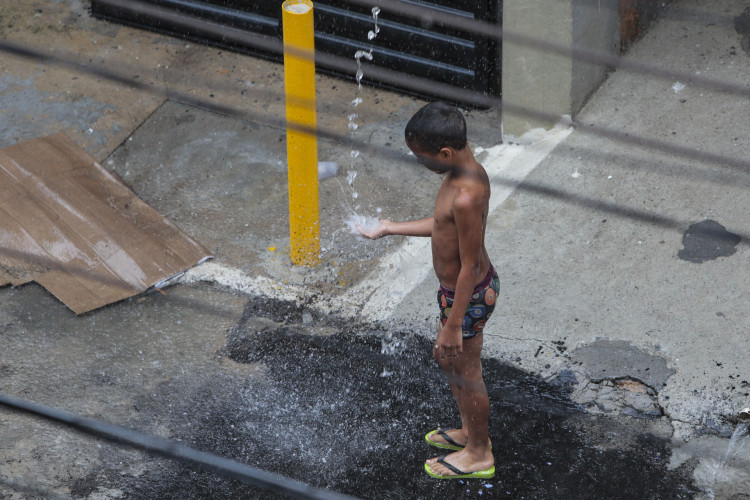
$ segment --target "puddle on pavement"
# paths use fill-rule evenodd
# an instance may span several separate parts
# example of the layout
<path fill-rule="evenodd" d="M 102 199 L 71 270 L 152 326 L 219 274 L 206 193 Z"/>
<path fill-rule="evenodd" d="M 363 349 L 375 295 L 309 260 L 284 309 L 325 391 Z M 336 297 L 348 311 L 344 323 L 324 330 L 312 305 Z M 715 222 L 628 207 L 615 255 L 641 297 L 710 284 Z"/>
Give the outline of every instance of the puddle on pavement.
<path fill-rule="evenodd" d="M 424 443 L 423 434 L 438 426 L 454 426 L 458 423 L 447 384 L 431 357 L 429 339 L 405 332 L 371 331 L 361 326 L 327 321 L 296 305 L 255 300 L 247 306 L 242 320 L 229 333 L 222 353 L 227 363 L 249 364 L 257 368 L 252 376 L 228 373 L 191 385 L 187 379 L 163 384 L 135 403 L 145 419 L 159 419 L 172 436 L 188 445 L 311 484 L 363 498 L 414 499 L 473 497 L 508 498 L 691 498 L 696 491 L 691 482 L 692 463 L 669 470 L 670 449 L 668 441 L 645 432 L 635 419 L 616 419 L 585 414 L 568 400 L 565 387 L 551 385 L 495 360 L 484 360 L 485 377 L 491 401 L 491 436 L 494 444 L 497 474 L 492 480 L 437 481 L 424 474 L 422 462 L 439 451 Z M 136 476 L 103 466 L 75 484 L 71 493 L 84 497 L 103 487 L 116 488 L 129 498 L 273 498 L 269 493 L 164 460 L 148 458 L 156 464 Z M 309 333 L 327 322 L 325 336 Z"/>
<path fill-rule="evenodd" d="M 741 46 L 746 53 L 750 56 L 750 7 L 747 7 L 740 15 L 735 18 L 734 23 L 735 28 L 738 34 L 742 36 Z"/>
<path fill-rule="evenodd" d="M 702 263 L 702 262 L 732 255 L 736 252 L 736 248 L 741 239 L 741 237 L 726 230 L 724 226 L 712 220 L 706 220 L 704 221 L 690 225 L 683 236 L 682 241 L 684 248 L 678 252 L 678 257 L 683 260 L 695 263 Z"/>

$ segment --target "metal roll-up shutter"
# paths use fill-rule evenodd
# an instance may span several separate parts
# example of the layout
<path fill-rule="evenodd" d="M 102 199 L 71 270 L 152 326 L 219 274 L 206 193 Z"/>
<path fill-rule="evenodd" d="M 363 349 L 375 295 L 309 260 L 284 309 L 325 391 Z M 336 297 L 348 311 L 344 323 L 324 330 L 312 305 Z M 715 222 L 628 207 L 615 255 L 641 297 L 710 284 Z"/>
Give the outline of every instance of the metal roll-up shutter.
<path fill-rule="evenodd" d="M 370 41 L 367 35 L 375 26 L 371 8 L 341 0 L 314 0 L 316 50 L 353 60 L 357 50 L 372 51 L 373 59 L 367 63 L 392 70 L 492 96 L 500 95 L 500 43 L 496 40 L 440 26 L 440 15 L 449 14 L 496 23 L 502 22 L 502 0 L 459 1 L 439 0 L 406 0 L 402 3 L 430 10 L 435 22 L 424 27 L 419 19 L 382 12 L 378 18 L 379 33 Z M 258 40 L 280 40 L 282 32 L 281 21 L 281 0 L 270 1 L 248 0 L 136 0 L 162 12 L 179 13 L 196 20 L 190 28 L 134 11 L 124 2 L 113 0 L 92 0 L 92 14 L 99 17 L 281 61 L 281 55 L 256 46 L 228 41 L 222 37 L 201 31 L 200 22 L 231 27 L 257 35 Z M 355 78 L 355 72 L 346 72 L 319 61 L 317 69 L 347 78 Z M 430 89 L 401 89 L 430 97 Z M 371 75 L 365 75 L 366 82 L 395 87 L 392 83 L 374 81 Z"/>

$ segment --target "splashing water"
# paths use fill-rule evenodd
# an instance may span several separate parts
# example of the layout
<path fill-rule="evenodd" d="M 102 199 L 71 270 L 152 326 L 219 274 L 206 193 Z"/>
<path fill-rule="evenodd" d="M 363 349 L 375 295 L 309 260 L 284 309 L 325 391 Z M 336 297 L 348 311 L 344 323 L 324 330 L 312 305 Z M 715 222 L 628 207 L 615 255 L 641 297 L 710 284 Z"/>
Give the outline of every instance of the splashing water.
<path fill-rule="evenodd" d="M 718 481 L 727 480 L 723 477 L 726 473 L 727 465 L 736 455 L 738 455 L 750 437 L 748 433 L 750 424 L 746 423 L 739 423 L 736 427 L 727 447 L 727 450 L 722 458 L 716 466 L 713 472 L 713 476 L 711 482 L 712 487 Z M 707 490 L 708 498 L 714 499 L 715 495 L 713 490 L 710 488 Z"/>
<path fill-rule="evenodd" d="M 308 12 L 312 8 L 308 5 L 303 3 L 296 4 L 290 4 L 285 7 L 287 11 L 296 14 L 304 14 Z"/>
<path fill-rule="evenodd" d="M 385 338 L 382 339 L 381 350 L 381 354 L 384 354 L 392 356 L 399 356 L 404 352 L 406 348 L 406 344 L 403 339 L 398 338 L 394 338 L 392 334 L 388 334 Z"/>
<path fill-rule="evenodd" d="M 359 235 L 361 234 L 357 227 L 357 223 L 366 232 L 376 229 L 380 224 L 380 219 L 373 217 L 365 216 L 354 213 L 347 219 L 346 223 L 350 230 L 352 234 Z"/>
<path fill-rule="evenodd" d="M 351 101 L 351 104 L 355 107 L 356 107 L 363 102 L 362 98 L 358 97 Z"/>

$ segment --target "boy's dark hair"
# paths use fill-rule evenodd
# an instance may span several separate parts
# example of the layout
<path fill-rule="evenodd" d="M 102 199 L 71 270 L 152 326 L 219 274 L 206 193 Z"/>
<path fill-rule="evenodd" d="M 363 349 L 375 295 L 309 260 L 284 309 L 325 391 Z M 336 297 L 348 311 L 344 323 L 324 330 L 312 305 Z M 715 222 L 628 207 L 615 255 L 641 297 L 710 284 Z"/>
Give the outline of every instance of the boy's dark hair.
<path fill-rule="evenodd" d="M 467 145 L 466 126 L 464 117 L 458 109 L 441 102 L 432 102 L 421 108 L 409 121 L 405 129 L 405 139 L 407 144 L 415 146 L 429 153 L 438 153 L 442 147 L 449 147 L 460 151 Z"/>

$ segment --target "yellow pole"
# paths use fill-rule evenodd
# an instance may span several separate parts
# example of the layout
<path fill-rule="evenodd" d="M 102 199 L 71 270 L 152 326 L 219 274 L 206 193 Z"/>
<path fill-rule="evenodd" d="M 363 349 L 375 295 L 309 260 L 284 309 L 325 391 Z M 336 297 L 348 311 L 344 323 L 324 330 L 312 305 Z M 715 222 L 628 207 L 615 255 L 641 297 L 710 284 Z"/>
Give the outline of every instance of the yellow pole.
<path fill-rule="evenodd" d="M 319 205 L 317 155 L 317 139 L 315 134 L 298 128 L 316 129 L 316 100 L 314 54 L 313 3 L 309 0 L 286 0 L 282 5 L 286 106 L 290 239 L 290 257 L 294 265 L 317 265 L 320 261 Z"/>

